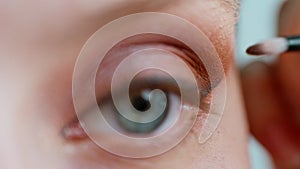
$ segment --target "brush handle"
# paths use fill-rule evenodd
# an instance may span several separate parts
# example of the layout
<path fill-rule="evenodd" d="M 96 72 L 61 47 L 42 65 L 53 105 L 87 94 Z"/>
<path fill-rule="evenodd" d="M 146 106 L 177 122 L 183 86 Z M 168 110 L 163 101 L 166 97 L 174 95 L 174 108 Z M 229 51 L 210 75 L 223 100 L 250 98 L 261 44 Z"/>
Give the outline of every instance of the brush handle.
<path fill-rule="evenodd" d="M 288 42 L 288 51 L 299 51 L 300 49 L 300 36 L 291 36 L 286 38 Z"/>

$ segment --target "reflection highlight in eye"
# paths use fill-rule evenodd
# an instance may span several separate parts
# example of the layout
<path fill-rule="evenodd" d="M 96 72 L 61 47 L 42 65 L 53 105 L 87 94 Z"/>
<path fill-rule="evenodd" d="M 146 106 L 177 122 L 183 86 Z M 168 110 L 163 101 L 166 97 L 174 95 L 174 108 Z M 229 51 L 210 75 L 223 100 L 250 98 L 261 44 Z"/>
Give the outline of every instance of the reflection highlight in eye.
<path fill-rule="evenodd" d="M 213 46 L 205 36 L 197 29 L 184 20 L 167 14 L 147 13 L 142 13 L 129 16 L 121 19 L 104 28 L 91 37 L 82 51 L 75 68 L 73 86 L 73 98 L 76 111 L 81 124 L 91 139 L 102 148 L 116 155 L 133 158 L 143 158 L 157 155 L 169 150 L 178 144 L 185 136 L 191 128 L 199 111 L 200 98 L 199 91 L 208 91 L 221 81 L 224 76 L 223 68 L 218 56 Z M 176 80 L 180 90 L 180 102 L 177 111 L 168 111 L 178 113 L 177 119 L 166 129 L 156 135 L 141 136 L 134 133 L 123 133 L 116 131 L 104 116 L 114 114 L 112 113 L 100 113 L 113 111 L 101 107 L 93 95 L 102 97 L 111 94 L 114 106 L 122 116 L 133 121 L 131 117 L 136 116 L 132 110 L 133 106 L 128 95 L 128 89 L 134 76 L 139 72 L 145 70 L 145 66 L 149 69 L 158 69 L 168 74 Z M 159 36 L 166 34 L 174 39 L 178 39 L 191 48 L 199 58 L 188 56 L 189 60 L 188 62 L 166 49 L 162 50 L 155 47 L 150 48 L 136 43 L 129 43 L 130 45 L 119 46 L 111 56 L 107 55 L 108 50 L 120 39 L 125 39 L 136 34 L 143 35 L 150 32 Z M 205 140 L 209 137 L 216 127 L 221 117 L 223 111 L 222 103 L 215 105 L 214 113 L 211 119 L 209 114 L 206 119 L 208 125 L 204 125 L 205 130 L 204 135 L 200 135 L 199 140 Z M 164 27 L 171 28 L 176 27 L 192 34 L 183 36 L 169 29 L 164 29 Z M 192 64 L 202 63 L 204 70 L 199 65 L 196 71 L 187 65 Z M 131 62 L 124 64 L 126 66 L 117 67 L 131 58 Z M 222 91 L 220 95 L 216 95 L 218 99 L 223 99 Z M 173 49 L 178 49 L 176 45 L 166 45 L 168 47 L 173 46 Z M 114 85 L 114 79 L 118 79 L 118 85 Z M 124 89 L 117 86 L 124 83 Z M 190 81 L 192 88 L 185 84 Z M 163 24 L 158 29 L 157 23 Z M 99 71 L 95 71 L 98 66 L 100 64 Z M 209 76 L 199 76 L 206 73 Z M 122 32 L 119 28 L 122 23 Z M 145 20 L 150 23 L 145 25 Z M 161 117 L 159 116 L 151 116 L 154 121 L 153 117 Z M 132 39 L 128 42 L 135 42 Z M 189 27 L 189 31 L 185 30 Z M 119 78 L 111 78 L 116 76 Z M 101 84 L 99 87 L 97 83 Z"/>

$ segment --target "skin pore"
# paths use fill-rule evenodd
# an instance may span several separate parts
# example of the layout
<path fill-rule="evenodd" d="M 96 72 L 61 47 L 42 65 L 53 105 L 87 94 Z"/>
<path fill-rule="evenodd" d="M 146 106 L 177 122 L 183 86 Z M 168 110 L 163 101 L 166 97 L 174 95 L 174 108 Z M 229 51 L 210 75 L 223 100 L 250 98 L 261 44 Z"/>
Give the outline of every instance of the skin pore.
<path fill-rule="evenodd" d="M 79 1 L 71 2 L 65 0 L 55 2 L 51 1 L 43 2 L 38 1 L 30 3 L 10 1 L 0 3 L 0 20 L 3 21 L 0 30 L 1 39 L 0 44 L 1 74 L 3 71 L 3 81 L 0 85 L 3 90 L 1 98 L 0 129 L 0 146 L 1 150 L 0 159 L 0 168 L 10 168 L 15 169 L 24 168 L 75 169 L 79 168 L 102 169 L 140 169 L 164 169 L 168 168 L 179 169 L 185 168 L 198 169 L 227 169 L 249 169 L 247 150 L 248 131 L 245 124 L 244 111 L 241 101 L 240 90 L 237 79 L 236 71 L 232 62 L 234 43 L 234 36 L 238 2 L 234 0 L 174 0 L 158 1 L 136 0 L 132 1 L 126 0 Z M 76 118 L 72 102 L 72 75 L 77 56 L 86 40 L 98 29 L 108 22 L 125 15 L 133 13 L 146 11 L 170 13 L 188 20 L 202 30 L 214 45 L 226 71 L 227 91 L 227 99 L 223 118 L 217 130 L 211 138 L 203 145 L 198 144 L 198 135 L 196 125 L 191 131 L 187 137 L 175 148 L 159 156 L 146 159 L 128 159 L 119 157 L 104 151 L 87 138 L 78 140 L 66 140 L 61 134 L 62 129 Z"/>

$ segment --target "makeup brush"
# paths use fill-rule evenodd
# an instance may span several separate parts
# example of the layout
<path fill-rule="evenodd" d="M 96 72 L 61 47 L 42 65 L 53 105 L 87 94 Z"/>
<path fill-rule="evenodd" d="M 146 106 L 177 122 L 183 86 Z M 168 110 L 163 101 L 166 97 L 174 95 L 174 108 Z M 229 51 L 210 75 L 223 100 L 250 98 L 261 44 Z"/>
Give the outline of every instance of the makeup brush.
<path fill-rule="evenodd" d="M 292 51 L 300 51 L 300 35 L 296 36 L 282 37 L 280 37 L 267 40 L 261 43 L 256 44 L 250 47 L 246 50 L 247 53 L 251 55 L 278 55 L 285 52 Z"/>

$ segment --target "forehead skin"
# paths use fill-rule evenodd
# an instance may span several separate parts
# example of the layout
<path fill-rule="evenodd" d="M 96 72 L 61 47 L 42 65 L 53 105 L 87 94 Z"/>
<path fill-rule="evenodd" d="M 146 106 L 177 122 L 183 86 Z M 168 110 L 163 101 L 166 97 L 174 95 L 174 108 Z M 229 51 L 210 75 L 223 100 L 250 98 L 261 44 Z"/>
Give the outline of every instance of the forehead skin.
<path fill-rule="evenodd" d="M 60 50 L 59 51 L 73 50 L 75 56 L 77 56 L 83 44 L 89 36 L 97 30 L 102 25 L 110 21 L 125 15 L 132 13 L 150 11 L 154 11 L 166 12 L 177 15 L 189 20 L 203 31 L 208 36 L 215 46 L 225 64 L 231 61 L 225 59 L 228 54 L 227 52 L 232 50 L 232 43 L 234 40 L 234 28 L 239 4 L 239 0 L 115 0 L 83 1 L 75 1 L 69 4 L 68 0 L 64 0 L 54 3 L 50 1 L 41 3 L 32 3 L 18 2 L 17 6 L 15 0 L 10 1 L 4 1 L 0 2 L 0 19 L 2 22 L 1 33 L 1 39 L 0 43 L 3 48 L 2 51 L 10 50 L 15 52 L 17 50 L 24 53 L 28 53 L 28 51 L 45 51 L 43 48 Z M 35 54 L 23 59 L 37 59 L 28 57 L 35 57 Z M 37 8 L 46 10 L 36 10 Z M 33 44 L 30 46 L 27 44 Z"/>

